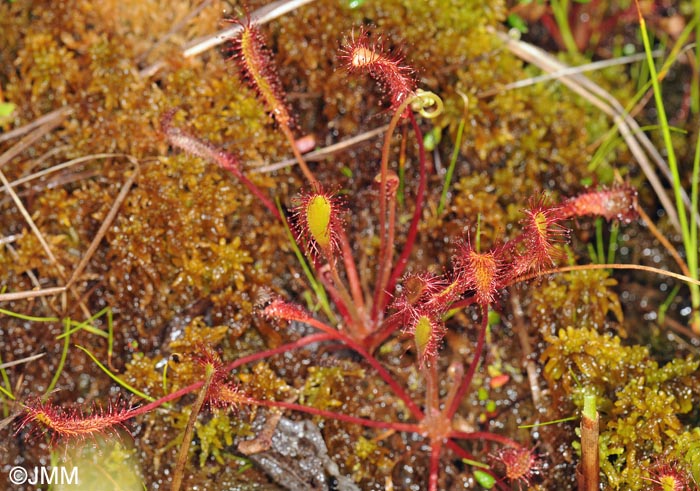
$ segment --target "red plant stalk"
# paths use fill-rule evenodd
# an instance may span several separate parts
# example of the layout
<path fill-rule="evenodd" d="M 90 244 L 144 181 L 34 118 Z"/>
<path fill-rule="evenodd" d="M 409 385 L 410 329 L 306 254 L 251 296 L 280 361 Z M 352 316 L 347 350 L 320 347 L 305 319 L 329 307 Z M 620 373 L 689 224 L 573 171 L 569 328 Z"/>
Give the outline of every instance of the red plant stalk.
<path fill-rule="evenodd" d="M 490 441 L 504 445 L 508 447 L 518 448 L 522 448 L 522 445 L 515 441 L 504 436 L 489 432 L 463 432 L 454 430 L 449 433 L 449 438 L 453 439 L 468 440 L 481 440 Z"/>
<path fill-rule="evenodd" d="M 332 281 L 341 302 L 345 307 L 345 309 L 349 315 L 349 318 L 345 318 L 346 322 L 346 327 L 351 335 L 361 341 L 366 335 L 365 319 L 360 314 L 347 288 L 338 273 L 336 265 L 333 261 L 329 261 L 328 265 Z"/>
<path fill-rule="evenodd" d="M 161 128 L 170 143 L 188 153 L 205 159 L 232 173 L 278 220 L 282 221 L 282 217 L 277 208 L 269 198 L 249 179 L 243 174 L 239 160 L 233 155 L 216 147 L 211 143 L 198 138 L 172 125 L 173 111 L 168 111 L 163 117 L 161 121 Z"/>
<path fill-rule="evenodd" d="M 422 370 L 426 386 L 426 416 L 421 423 L 422 428 L 430 427 L 431 430 L 437 432 L 437 435 L 429 433 L 431 451 L 430 455 L 429 474 L 429 491 L 438 491 L 439 465 L 440 455 L 444 439 L 447 435 L 440 435 L 442 428 L 449 428 L 451 425 L 451 421 L 442 419 L 440 407 L 437 366 L 437 359 L 425 363 Z"/>
<path fill-rule="evenodd" d="M 344 229 L 339 230 L 338 238 L 344 263 L 345 269 L 353 300 L 356 307 L 363 319 L 365 318 L 365 309 L 364 296 L 362 290 L 358 272 L 350 244 Z"/>
<path fill-rule="evenodd" d="M 280 125 L 280 129 L 286 138 L 292 150 L 294 156 L 308 182 L 312 187 L 318 183 L 318 181 L 315 176 L 306 163 L 306 162 L 296 144 L 296 140 L 289 126 L 287 125 Z"/>
<path fill-rule="evenodd" d="M 481 323 L 477 343 L 472 360 L 467 371 L 460 384 L 458 391 L 448 407 L 446 413 L 446 417 L 451 420 L 458 409 L 461 401 L 469 388 L 474 375 L 478 366 L 479 366 L 481 357 L 483 353 L 485 341 L 485 336 L 488 324 L 488 304 L 480 304 L 481 310 Z"/>
<path fill-rule="evenodd" d="M 431 360 L 426 362 L 423 367 L 422 371 L 426 385 L 426 403 L 425 401 L 426 410 L 429 414 L 429 417 L 437 417 L 440 413 L 439 384 L 439 380 L 437 368 L 437 355 Z"/>
<path fill-rule="evenodd" d="M 390 317 L 384 319 L 379 327 L 372 332 L 365 340 L 365 344 L 369 352 L 373 352 L 388 338 L 400 328 L 401 324 L 401 317 L 392 314 Z"/>
<path fill-rule="evenodd" d="M 312 317 L 297 307 L 277 301 L 266 308 L 266 314 L 272 317 L 287 320 L 293 320 L 304 323 L 321 331 L 334 336 L 346 346 L 355 351 L 373 367 L 384 381 L 388 384 L 397 396 L 402 399 L 413 415 L 418 419 L 422 419 L 424 415 L 423 412 L 378 360 L 374 357 L 360 344 L 347 335 L 320 321 Z"/>
<path fill-rule="evenodd" d="M 411 102 L 410 98 L 406 98 L 397 108 L 388 126 L 382 150 L 382 157 L 380 167 L 379 218 L 379 228 L 380 248 L 379 257 L 382 258 L 386 256 L 386 251 L 389 246 L 393 249 L 393 244 L 388 244 L 387 210 L 389 197 L 388 194 L 388 164 L 391 145 L 392 134 L 402 117 Z M 380 299 L 384 294 L 387 284 L 380 279 L 384 276 L 383 271 L 386 268 L 391 268 L 391 264 L 385 264 L 380 261 L 378 265 L 377 278 L 373 299 L 372 312 L 372 320 L 376 322 L 381 312 L 379 307 Z"/>
<path fill-rule="evenodd" d="M 377 322 L 381 320 L 380 316 L 384 313 L 385 304 L 384 299 L 388 294 L 386 286 L 388 283 L 392 267 L 393 261 L 396 221 L 396 193 L 398 189 L 398 178 L 392 171 L 390 182 L 386 182 L 386 205 L 388 210 L 386 238 L 385 242 L 380 248 L 380 253 L 378 263 L 378 270 L 377 285 L 386 285 L 382 288 L 376 288 L 373 302 L 374 310 L 378 315 L 373 319 L 375 327 Z"/>
<path fill-rule="evenodd" d="M 418 230 L 418 226 L 422 215 L 424 198 L 427 181 L 427 163 L 426 159 L 422 133 L 418 125 L 414 115 L 411 111 L 409 118 L 417 141 L 419 160 L 419 181 L 416 193 L 414 211 L 403 249 L 396 263 L 393 271 L 386 287 L 384 298 L 380 307 L 383 309 L 388 301 L 390 294 L 394 289 L 396 283 L 403 273 L 407 264 L 414 245 Z"/>
<path fill-rule="evenodd" d="M 352 302 L 348 303 L 349 298 L 343 298 L 337 288 L 334 279 L 328 277 L 328 271 L 321 271 L 318 267 L 318 265 L 314 265 L 316 273 L 333 302 L 342 320 L 342 325 L 349 329 L 351 333 L 357 316 L 352 314 L 350 310 L 354 305 Z"/>
<path fill-rule="evenodd" d="M 429 491 L 438 491 L 438 484 L 440 465 L 440 456 L 443 445 L 442 439 L 435 440 L 431 440 L 431 448 L 429 470 Z"/>
<path fill-rule="evenodd" d="M 425 434 L 420 425 L 411 423 L 387 422 L 368 419 L 316 408 L 304 405 L 283 401 L 261 400 L 254 400 L 252 404 L 269 407 L 288 409 L 322 417 L 373 428 L 420 434 Z"/>
<path fill-rule="evenodd" d="M 337 331 L 332 333 L 323 332 L 306 336 L 291 343 L 285 344 L 272 349 L 258 352 L 236 359 L 225 366 L 224 371 L 231 371 L 240 366 L 273 356 L 294 350 L 310 344 L 333 340 L 338 338 Z"/>

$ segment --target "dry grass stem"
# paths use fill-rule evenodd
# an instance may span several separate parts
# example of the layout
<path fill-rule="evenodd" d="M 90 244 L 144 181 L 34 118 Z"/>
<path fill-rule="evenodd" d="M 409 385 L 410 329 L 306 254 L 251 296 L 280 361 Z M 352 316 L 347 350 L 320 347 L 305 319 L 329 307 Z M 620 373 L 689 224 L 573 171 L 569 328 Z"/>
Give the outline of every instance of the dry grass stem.
<path fill-rule="evenodd" d="M 20 148 L 16 150 L 14 146 L 0 157 L 0 167 L 19 153 L 30 146 L 32 142 L 55 127 L 62 122 L 64 118 L 72 112 L 72 108 L 68 107 L 63 107 L 48 113 L 25 125 L 0 135 L 0 143 L 23 135 L 35 129 L 43 127 L 37 135 L 31 137 L 31 141 L 25 143 L 21 142 L 16 145 L 24 145 Z"/>
<path fill-rule="evenodd" d="M 389 125 L 385 125 L 339 142 L 308 153 L 303 156 L 306 161 L 318 161 L 336 153 L 340 152 L 385 133 Z M 294 158 L 289 158 L 273 164 L 258 167 L 250 169 L 249 173 L 264 173 L 271 172 L 295 165 L 298 161 Z"/>
<path fill-rule="evenodd" d="M 193 57 L 218 46 L 236 37 L 243 26 L 234 24 L 213 34 L 201 37 L 190 41 L 184 48 L 182 54 L 184 58 L 188 58 Z M 315 0 L 280 0 L 271 3 L 251 13 L 250 16 L 257 24 L 263 24 L 314 1 Z M 139 75 L 143 77 L 147 77 L 151 76 L 155 73 L 164 65 L 164 61 L 158 61 L 139 71 Z"/>
<path fill-rule="evenodd" d="M 635 120 L 628 114 L 620 103 L 608 92 L 580 73 L 561 76 L 558 80 L 612 118 L 618 129 L 658 197 L 673 226 L 680 231 L 680 224 L 675 206 L 668 195 L 651 162 L 650 157 L 667 180 L 672 181 L 670 170 L 668 166 L 657 150 Z M 496 34 L 515 55 L 549 73 L 560 72 L 569 68 L 551 55 L 533 45 L 512 38 L 504 33 L 496 32 Z M 690 204 L 690 199 L 683 189 L 683 200 L 688 208 Z M 700 215 L 695 213 L 696 220 L 700 223 Z"/>
<path fill-rule="evenodd" d="M 121 205 L 128 194 L 138 174 L 140 166 L 137 160 L 130 156 L 125 156 L 134 166 L 133 171 L 123 183 L 119 193 L 81 260 L 69 278 L 65 277 L 61 270 L 61 275 L 65 282 L 65 286 L 49 288 L 20 292 L 4 293 L 0 294 L 0 302 L 63 294 L 70 289 L 77 299 L 82 303 L 80 295 L 72 289 L 90 260 L 109 227 L 114 220 Z M 36 226 L 4 175 L 0 170 L 0 179 L 3 183 L 6 190 L 13 199 L 47 253 L 54 264 L 58 264 L 43 236 Z M 84 313 L 88 318 L 91 314 L 84 307 Z M 41 172 L 56 171 L 56 167 Z M 35 277 L 32 282 L 38 286 L 38 281 Z M 82 159 L 88 159 L 96 156 L 87 156 Z M 66 166 L 70 162 L 66 162 L 60 166 Z M 78 162 L 72 161 L 72 165 Z M 109 154 L 100 154 L 104 156 Z"/>

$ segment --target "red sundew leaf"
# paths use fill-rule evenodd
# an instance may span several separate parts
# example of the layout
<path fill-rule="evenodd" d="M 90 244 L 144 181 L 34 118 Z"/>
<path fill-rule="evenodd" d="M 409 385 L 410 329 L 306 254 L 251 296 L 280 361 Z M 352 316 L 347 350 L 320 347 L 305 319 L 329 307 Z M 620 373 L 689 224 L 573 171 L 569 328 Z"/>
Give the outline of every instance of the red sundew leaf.
<path fill-rule="evenodd" d="M 350 39 L 346 39 L 340 51 L 340 58 L 349 72 L 359 71 L 367 73 L 379 83 L 383 91 L 389 95 L 392 109 L 396 109 L 401 103 L 415 94 L 416 89 L 415 70 L 404 63 L 404 57 L 399 48 L 390 53 L 386 49 L 383 38 L 379 37 L 373 41 L 365 28 L 361 28 L 357 36 L 352 32 Z"/>
<path fill-rule="evenodd" d="M 18 432 L 28 425 L 32 424 L 45 430 L 41 433 L 52 432 L 52 439 L 58 437 L 71 439 L 76 438 L 81 439 L 114 430 L 115 425 L 126 429 L 123 423 L 132 417 L 133 409 L 128 408 L 121 404 L 110 404 L 106 410 L 100 407 L 94 407 L 91 413 L 87 415 L 79 409 L 65 409 L 48 402 L 42 402 L 38 399 L 27 401 L 24 407 L 25 416 L 19 422 Z"/>
<path fill-rule="evenodd" d="M 437 357 L 439 346 L 446 332 L 445 324 L 436 316 L 425 313 L 420 313 L 416 312 L 415 318 L 410 323 L 406 325 L 404 332 L 413 336 L 415 346 L 417 351 L 419 367 L 423 367 L 434 362 Z"/>
<path fill-rule="evenodd" d="M 301 194 L 293 211 L 296 219 L 296 226 L 299 238 L 304 243 L 309 254 L 322 252 L 328 262 L 336 260 L 335 255 L 339 249 L 339 239 L 343 225 L 341 217 L 342 210 L 341 203 L 333 194 L 325 192 L 319 187 L 315 192 Z"/>
<path fill-rule="evenodd" d="M 280 125 L 289 126 L 293 124 L 293 119 L 288 111 L 284 89 L 273 61 L 272 54 L 266 46 L 266 41 L 259 27 L 248 17 L 245 22 L 237 19 L 231 19 L 230 22 L 239 24 L 242 28 L 240 34 L 232 41 L 233 54 L 231 58 L 237 60 L 242 71 L 249 84 L 259 95 L 266 105 L 269 112 Z"/>
<path fill-rule="evenodd" d="M 455 257 L 456 271 L 463 290 L 474 290 L 477 302 L 481 305 L 488 305 L 494 302 L 498 292 L 502 279 L 501 277 L 503 269 L 502 261 L 496 251 L 491 251 L 484 253 L 480 253 L 473 249 L 469 243 L 467 243 L 460 247 L 459 254 Z"/>
<path fill-rule="evenodd" d="M 268 305 L 263 311 L 263 313 L 266 317 L 292 321 L 307 322 L 313 318 L 299 306 L 277 299 Z"/>
<path fill-rule="evenodd" d="M 566 201 L 562 204 L 562 209 L 567 217 L 586 216 L 586 215 L 601 216 L 605 218 L 609 221 L 614 219 L 625 223 L 629 223 L 638 218 L 637 207 L 637 190 L 629 186 L 619 186 L 609 189 L 604 189 L 597 191 L 587 192 Z"/>
<path fill-rule="evenodd" d="M 513 262 L 513 274 L 517 276 L 534 271 L 538 271 L 545 267 L 550 267 L 554 265 L 554 260 L 564 257 L 564 253 L 557 245 L 568 241 L 570 231 L 560 223 L 566 218 L 560 206 L 548 206 L 544 199 L 532 201 L 530 207 L 524 211 L 525 216 L 522 221 L 523 231 L 521 235 L 525 250 L 517 256 Z"/>
<path fill-rule="evenodd" d="M 534 473 L 538 473 L 541 467 L 541 463 L 534 450 L 524 447 L 507 447 L 499 450 L 490 456 L 493 462 L 502 464 L 505 470 L 505 478 L 511 482 L 521 482 L 529 486 Z"/>

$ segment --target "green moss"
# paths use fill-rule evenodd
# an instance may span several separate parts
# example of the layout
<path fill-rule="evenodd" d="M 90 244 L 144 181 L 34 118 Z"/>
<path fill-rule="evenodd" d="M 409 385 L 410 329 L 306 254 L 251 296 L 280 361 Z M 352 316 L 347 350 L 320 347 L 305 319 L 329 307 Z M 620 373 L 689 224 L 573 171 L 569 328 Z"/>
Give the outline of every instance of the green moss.
<path fill-rule="evenodd" d="M 308 376 L 303 387 L 300 392 L 300 403 L 321 409 L 328 410 L 336 410 L 344 405 L 344 401 L 338 399 L 345 392 L 340 388 L 345 384 L 353 384 L 352 380 L 361 380 L 365 375 L 364 369 L 356 369 L 352 371 L 338 367 L 310 367 Z"/>
<path fill-rule="evenodd" d="M 254 398 L 262 400 L 285 400 L 291 396 L 294 390 L 284 379 L 280 377 L 265 363 L 258 363 L 247 373 L 242 373 L 238 375 L 243 387 L 244 392 Z"/>
<path fill-rule="evenodd" d="M 251 433 L 248 426 L 240 419 L 226 411 L 217 410 L 213 413 L 212 417 L 205 422 L 198 421 L 195 426 L 198 443 L 194 450 L 199 453 L 199 466 L 203 467 L 210 458 L 220 465 L 227 465 L 226 458 L 234 455 L 226 450 L 232 447 L 234 442 L 234 435 L 250 435 Z"/>
<path fill-rule="evenodd" d="M 551 334 L 560 326 L 574 326 L 597 330 L 609 325 L 617 327 L 624 334 L 622 305 L 614 289 L 618 282 L 606 270 L 592 270 L 560 274 L 541 284 L 535 289 L 531 290 L 531 302 L 528 308 L 528 314 L 540 331 Z"/>
<path fill-rule="evenodd" d="M 394 460 L 390 457 L 390 453 L 387 448 L 381 445 L 378 441 L 360 437 L 355 446 L 355 454 L 356 460 L 352 467 L 353 476 L 357 482 L 373 476 L 368 475 L 370 469 L 375 466 L 383 472 L 389 472 L 394 465 Z"/>
<path fill-rule="evenodd" d="M 595 394 L 600 412 L 601 442 L 601 468 L 610 489 L 646 489 L 653 462 L 669 458 L 682 459 L 688 470 L 697 445 L 690 433 L 698 433 L 683 421 L 684 416 L 694 412 L 700 401 L 700 377 L 697 372 L 700 362 L 697 358 L 676 359 L 662 366 L 653 359 L 646 347 L 622 345 L 618 337 L 600 334 L 590 329 L 569 327 L 548 338 L 549 345 L 542 355 L 545 366 L 544 373 L 552 391 L 564 399 L 569 398 L 576 407 L 582 407 L 584 394 Z"/>
<path fill-rule="evenodd" d="M 30 100 L 42 110 L 46 111 L 56 104 L 66 104 L 75 82 L 79 77 L 78 70 L 72 53 L 49 33 L 38 33 L 28 35 L 24 40 L 24 47 L 19 53 L 16 62 L 19 68 L 22 85 L 30 87 Z"/>

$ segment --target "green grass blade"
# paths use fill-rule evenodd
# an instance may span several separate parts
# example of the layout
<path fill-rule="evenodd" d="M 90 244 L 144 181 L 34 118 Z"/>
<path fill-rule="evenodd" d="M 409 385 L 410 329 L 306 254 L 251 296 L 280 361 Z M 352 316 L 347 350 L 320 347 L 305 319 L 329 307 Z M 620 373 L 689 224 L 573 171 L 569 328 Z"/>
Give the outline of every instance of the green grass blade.
<path fill-rule="evenodd" d="M 672 175 L 672 181 L 676 203 L 684 244 L 687 245 L 689 240 L 689 230 L 684 205 L 680 193 L 682 185 L 680 177 L 675 149 L 671 140 L 670 127 L 666 112 L 658 73 L 654 62 L 645 20 L 638 7 L 639 20 L 643 43 L 651 76 L 652 85 L 656 108 L 664 144 L 668 157 L 668 162 Z"/>
<path fill-rule="evenodd" d="M 15 396 L 11 392 L 4 388 L 5 387 L 0 386 L 0 393 L 1 393 L 6 397 L 11 400 L 16 400 Z"/>
<path fill-rule="evenodd" d="M 455 142 L 455 146 L 453 151 L 448 169 L 445 176 L 437 213 L 438 216 L 442 214 L 446 205 L 448 191 L 451 183 L 460 149 L 467 118 L 468 106 L 468 97 L 460 92 L 460 96 L 464 99 L 464 106 L 463 115 L 460 121 Z"/>
<path fill-rule="evenodd" d="M 16 318 L 33 322 L 58 322 L 60 319 L 56 317 L 36 317 L 18 313 L 4 309 L 0 308 L 0 313 L 4 314 L 8 316 Z"/>
<path fill-rule="evenodd" d="M 64 326 L 64 342 L 61 357 L 56 372 L 53 377 L 47 389 L 42 398 L 44 401 L 48 398 L 50 394 L 54 389 L 63 370 L 67 356 L 69 347 L 70 337 L 69 333 L 71 325 L 71 321 L 68 317 L 63 320 Z"/>
<path fill-rule="evenodd" d="M 658 72 L 660 75 L 666 73 L 677 60 L 686 48 L 686 44 L 693 31 L 698 25 L 697 23 L 698 19 L 693 18 L 688 24 L 678 37 Z M 625 108 L 626 113 L 630 113 L 633 109 L 652 87 L 653 83 L 649 76 L 649 68 L 648 63 L 642 63 L 639 68 L 639 73 L 632 78 L 638 81 L 638 89 Z M 603 142 L 589 164 L 589 170 L 593 172 L 605 156 L 617 146 L 614 142 L 608 143 L 612 140 L 618 140 L 618 144 L 624 140 L 618 137 L 619 132 L 613 126 L 602 139 Z"/>
<path fill-rule="evenodd" d="M 697 239 L 693 245 L 691 229 L 681 193 L 682 185 L 676 154 L 671 138 L 670 127 L 666 113 L 658 74 L 654 65 L 650 43 L 645 20 L 641 12 L 638 1 L 636 0 L 637 9 L 644 48 L 647 56 L 647 62 L 650 71 L 654 97 L 665 148 L 668 156 L 668 162 L 671 173 L 675 201 L 680 223 L 683 242 L 685 248 L 689 269 L 691 263 L 697 265 L 697 257 L 700 252 L 697 248 Z M 700 288 L 696 285 L 690 285 L 691 301 L 696 317 L 700 306 Z M 696 205 L 690 211 L 690 222 L 695 222 Z M 698 279 L 696 266 L 693 279 Z"/>
<path fill-rule="evenodd" d="M 107 315 L 108 335 L 108 360 L 111 367 L 111 362 L 113 354 L 113 312 L 111 308 L 107 308 L 106 315 Z"/>
<path fill-rule="evenodd" d="M 110 333 L 95 327 L 90 324 L 104 315 L 107 314 L 108 320 L 108 327 L 111 323 L 111 307 L 106 307 L 84 321 L 79 322 L 71 321 L 71 325 L 72 329 L 58 336 L 57 339 L 63 338 L 81 330 L 85 330 L 90 333 L 105 338 L 110 338 Z"/>
<path fill-rule="evenodd" d="M 696 143 L 691 182 L 691 202 L 690 225 L 690 237 L 688 246 L 687 259 L 688 266 L 691 277 L 697 279 L 699 278 L 698 261 L 698 254 L 700 254 L 698 240 L 698 225 L 694 215 L 700 211 L 699 204 L 699 195 L 700 191 L 698 182 L 700 179 L 700 132 L 699 130 Z M 696 326 L 700 324 L 699 318 L 700 314 L 697 309 L 700 304 L 700 288 L 696 287 L 691 289 L 691 303 L 696 308 L 695 313 L 695 317 L 693 325 Z"/>
<path fill-rule="evenodd" d="M 697 68 L 700 67 L 700 0 L 696 0 L 693 2 L 694 8 L 695 34 L 695 69 L 693 72 L 693 77 L 691 85 L 691 110 L 694 114 L 698 114 L 700 111 L 700 70 Z"/>
<path fill-rule="evenodd" d="M 0 355 L 0 374 L 3 381 L 4 387 L 0 385 L 0 391 L 13 401 L 15 398 L 11 391 L 11 384 L 6 369 L 2 367 L 3 361 L 2 363 L 2 358 Z"/>
<path fill-rule="evenodd" d="M 140 391 L 129 384 L 114 374 L 93 355 L 90 351 L 83 347 L 79 345 L 74 345 L 78 348 L 84 352 L 97 364 L 99 368 L 118 384 L 130 392 L 150 402 L 154 402 L 156 399 Z"/>
<path fill-rule="evenodd" d="M 618 245 L 619 229 L 620 229 L 619 222 L 613 222 L 610 227 L 610 233 L 608 247 L 607 255 L 607 259 L 606 263 L 611 264 L 615 262 L 615 256 L 618 249 Z"/>
<path fill-rule="evenodd" d="M 658 324 L 663 325 L 665 318 L 666 313 L 677 295 L 681 288 L 681 284 L 676 284 L 665 300 L 660 304 L 658 311 Z"/>

